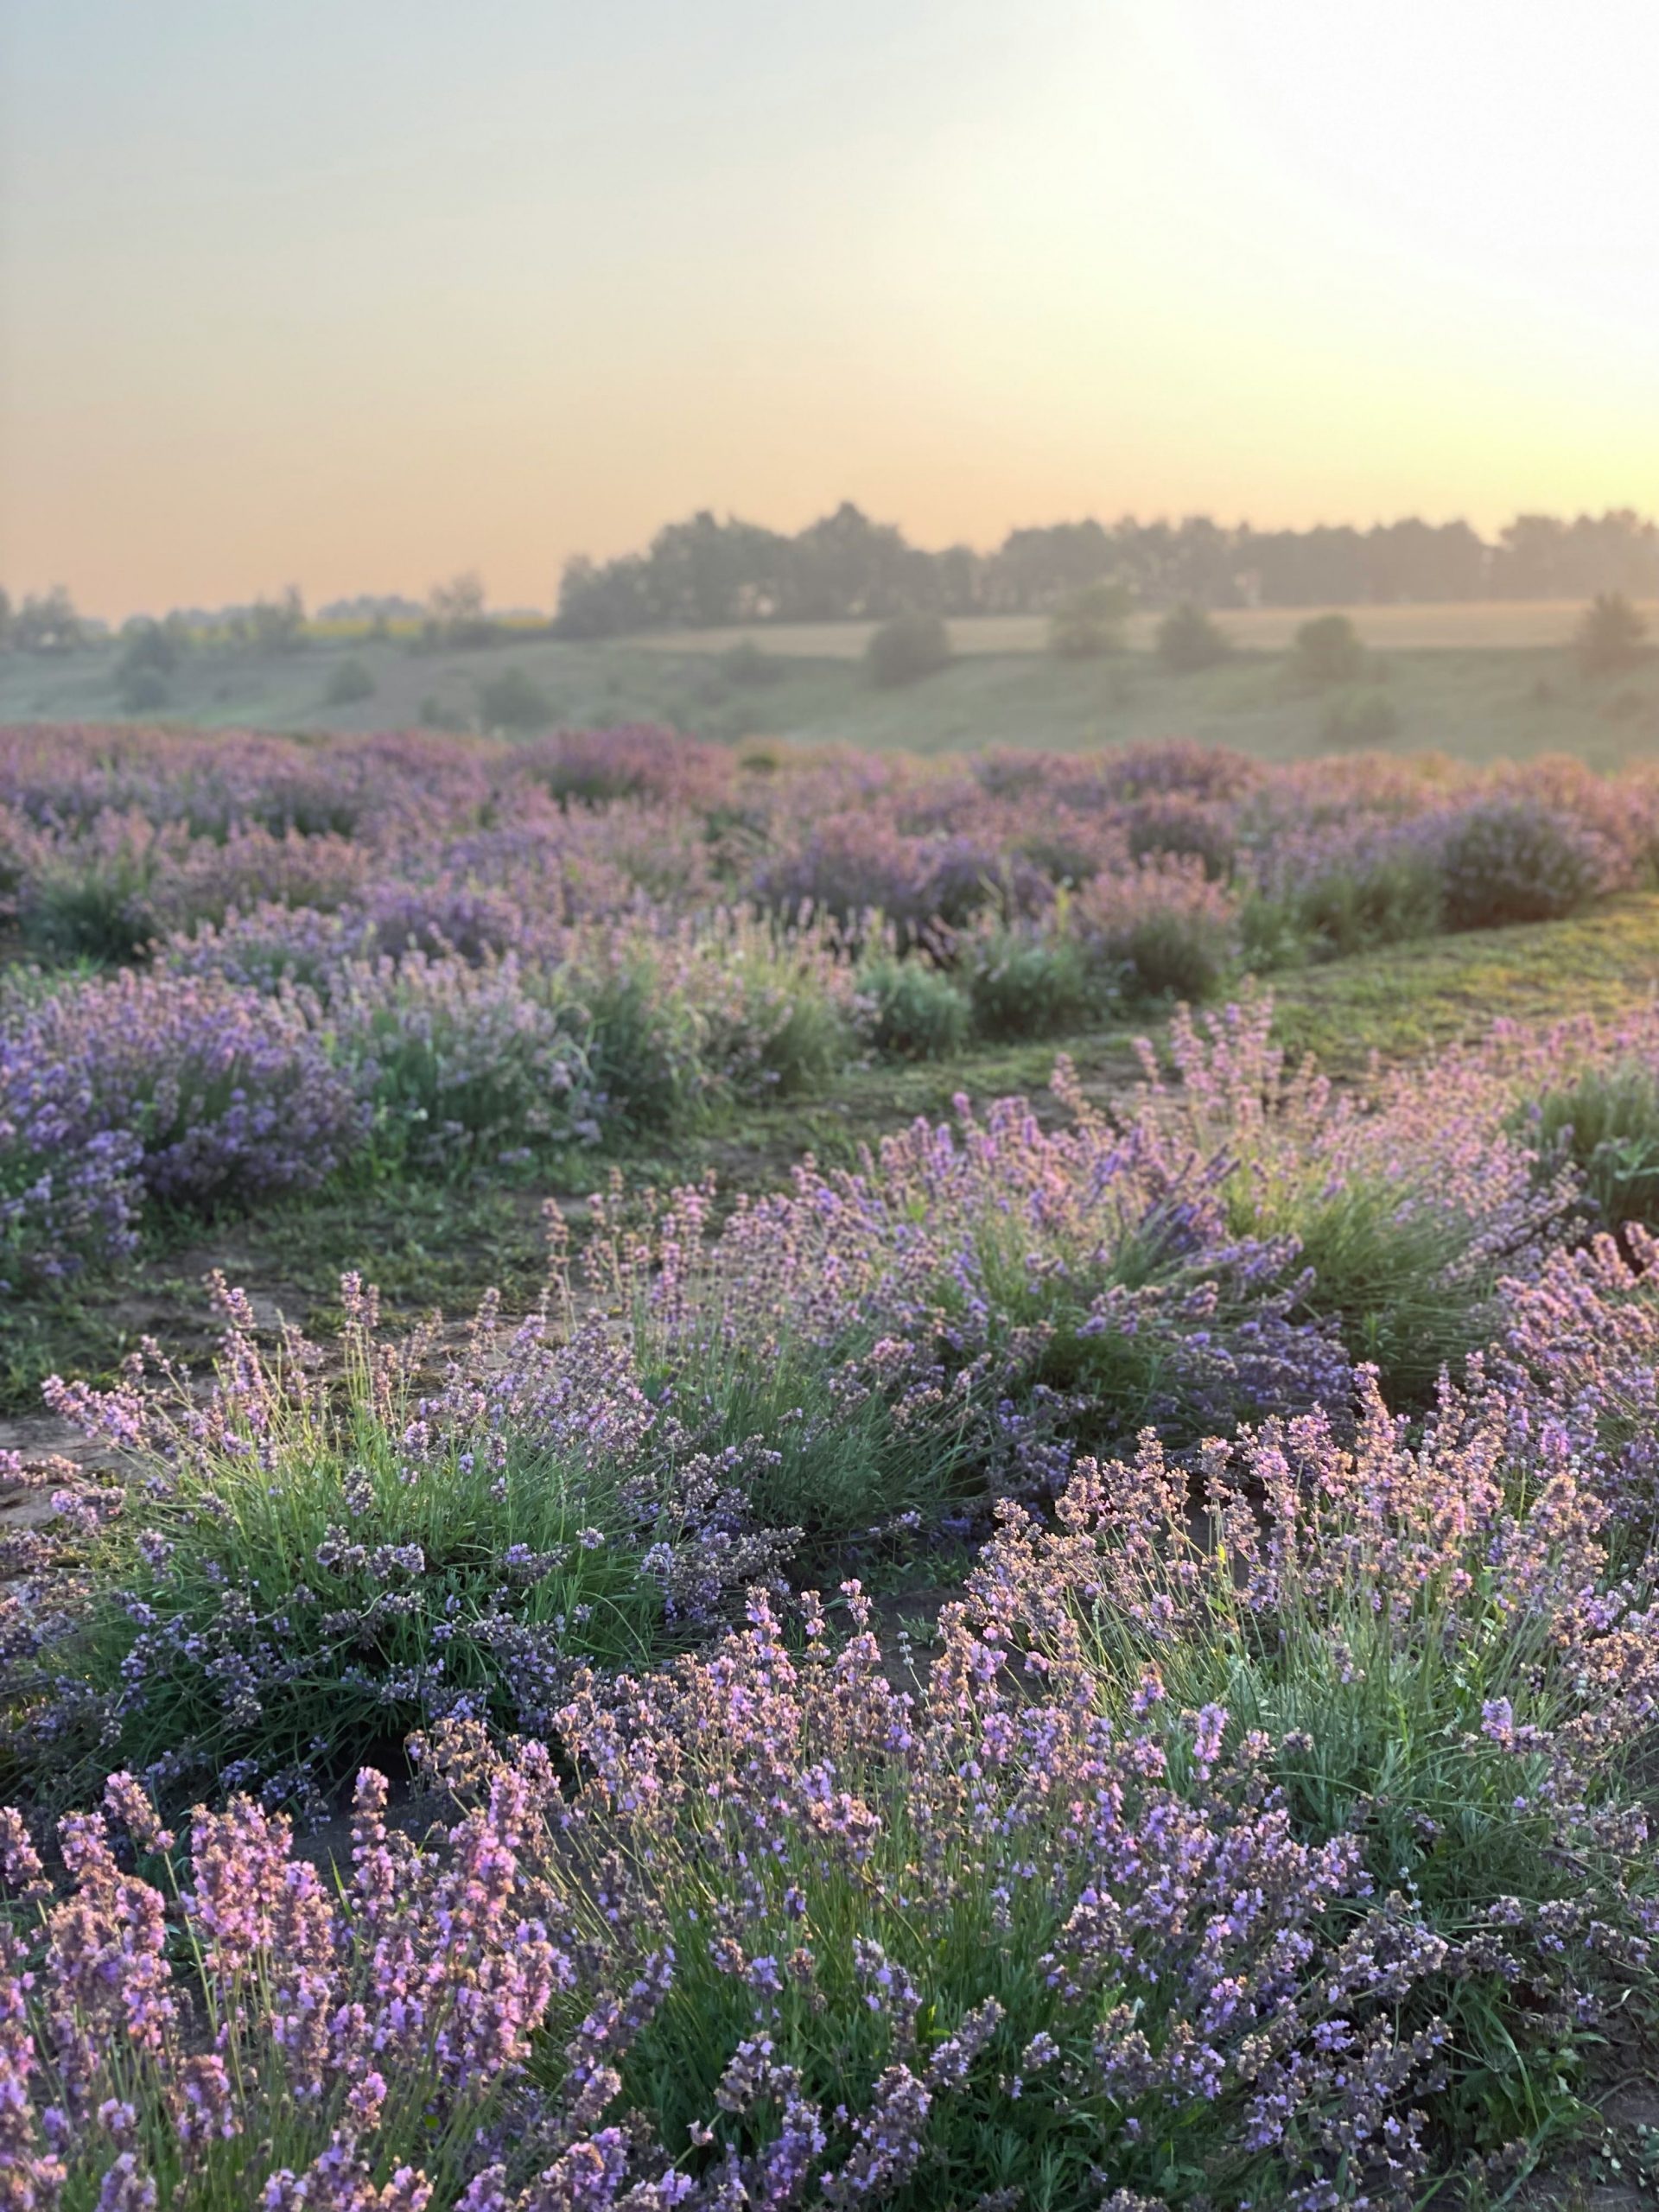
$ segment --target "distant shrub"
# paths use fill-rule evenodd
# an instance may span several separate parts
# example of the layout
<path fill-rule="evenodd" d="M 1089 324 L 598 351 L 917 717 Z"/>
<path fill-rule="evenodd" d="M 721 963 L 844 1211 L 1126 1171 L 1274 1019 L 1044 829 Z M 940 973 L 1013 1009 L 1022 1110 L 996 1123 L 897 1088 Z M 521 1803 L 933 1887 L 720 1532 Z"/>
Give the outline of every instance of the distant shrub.
<path fill-rule="evenodd" d="M 434 694 L 429 694 L 422 700 L 418 717 L 423 727 L 429 729 L 456 734 L 465 731 L 468 726 L 467 716 L 458 708 L 442 702 Z"/>
<path fill-rule="evenodd" d="M 1477 801 L 1452 820 L 1442 850 L 1446 925 L 1455 931 L 1560 918 L 1582 907 L 1605 887 L 1609 857 L 1602 839 L 1572 816 L 1526 798 L 1503 798 Z"/>
<path fill-rule="evenodd" d="M 1365 671 L 1365 650 L 1350 617 L 1338 612 L 1305 620 L 1296 630 L 1291 663 L 1294 671 L 1301 679 L 1321 685 L 1357 683 Z"/>
<path fill-rule="evenodd" d="M 967 941 L 961 956 L 977 1030 L 994 1040 L 1039 1037 L 1077 1029 L 1112 1003 L 1116 995 L 1117 975 L 1092 963 L 1077 941 L 1050 926 L 1026 924 L 985 926 Z"/>
<path fill-rule="evenodd" d="M 860 973 L 860 985 L 871 1004 L 867 1026 L 871 1041 L 881 1054 L 899 1058 L 924 1059 L 948 1057 L 964 1048 L 972 1026 L 973 1009 L 967 994 L 950 977 L 921 957 L 901 959 L 889 952 L 867 965 Z"/>
<path fill-rule="evenodd" d="M 377 688 L 373 674 L 360 659 L 352 657 L 339 662 L 331 675 L 325 696 L 327 703 L 338 706 L 359 702 L 373 696 Z"/>
<path fill-rule="evenodd" d="M 141 665 L 123 671 L 118 680 L 118 696 L 122 710 L 128 715 L 150 714 L 162 710 L 169 704 L 170 694 L 166 676 L 157 667 Z"/>
<path fill-rule="evenodd" d="M 800 1096 L 823 1085 L 843 1065 L 853 1046 L 856 1001 L 851 969 L 842 954 L 838 936 L 820 927 L 782 928 L 743 914 L 728 913 L 715 921 L 691 953 L 681 939 L 683 982 L 697 1006 L 704 1028 L 703 1055 L 711 1077 L 722 1092 L 749 1097 Z"/>
<path fill-rule="evenodd" d="M 559 731 L 527 746 L 521 755 L 521 766 L 557 799 L 597 803 L 626 798 L 665 802 L 706 810 L 728 797 L 733 759 L 728 748 L 682 735 L 671 728 L 639 723 L 590 730 Z"/>
<path fill-rule="evenodd" d="M 1155 649 L 1165 665 L 1173 673 L 1198 672 L 1228 658 L 1232 650 L 1230 641 L 1205 610 L 1192 602 L 1185 602 L 1168 612 L 1158 626 Z"/>
<path fill-rule="evenodd" d="M 1201 862 L 1196 858 L 1166 855 L 1142 860 L 1128 873 L 1102 873 L 1075 895 L 1068 923 L 1093 962 L 1122 975 L 1127 990 L 1136 997 L 1158 997 L 1169 993 L 1188 1001 L 1200 1001 L 1214 992 L 1236 953 L 1236 929 L 1233 904 L 1221 887 L 1208 880 Z"/>
<path fill-rule="evenodd" d="M 866 664 L 872 680 L 879 688 L 898 688 L 917 682 L 945 668 L 953 658 L 947 627 L 939 615 L 918 612 L 900 614 L 880 625 L 871 635 L 866 652 Z"/>
<path fill-rule="evenodd" d="M 110 964 L 138 957 L 155 925 L 150 897 L 156 866 L 156 840 L 143 821 L 109 817 L 101 819 L 93 833 L 46 847 L 20 891 L 16 917 L 28 949 L 54 960 L 87 959 Z"/>
<path fill-rule="evenodd" d="M 1332 702 L 1324 715 L 1321 727 L 1325 741 L 1336 746 L 1371 746 L 1385 743 L 1397 734 L 1400 726 L 1397 709 L 1386 690 L 1376 685 L 1345 691 Z"/>
<path fill-rule="evenodd" d="M 1641 659 L 1647 626 L 1632 603 L 1621 593 L 1599 593 L 1582 619 L 1574 637 L 1573 650 L 1580 671 L 1589 677 L 1634 666 Z"/>
<path fill-rule="evenodd" d="M 482 682 L 478 689 L 480 715 L 486 728 L 524 731 L 545 728 L 553 716 L 550 703 L 543 691 L 524 670 L 512 666 Z"/>
<path fill-rule="evenodd" d="M 866 805 L 838 809 L 814 821 L 798 839 L 766 856 L 753 878 L 753 894 L 763 904 L 781 913 L 794 914 L 805 903 L 852 927 L 865 915 L 874 911 L 903 930 L 915 931 L 931 912 L 930 849 L 926 840 L 899 831 L 890 815 Z"/>
<path fill-rule="evenodd" d="M 165 623 L 140 618 L 124 628 L 118 666 L 118 677 L 124 681 L 143 671 L 151 671 L 165 677 L 175 671 L 188 643 L 188 632 L 178 618 L 170 616 Z"/>
<path fill-rule="evenodd" d="M 1049 637 L 1050 650 L 1061 658 L 1097 658 L 1120 645 L 1123 625 L 1133 606 L 1133 594 L 1125 584 L 1100 580 L 1069 594 L 1058 607 L 1050 620 Z"/>
<path fill-rule="evenodd" d="M 765 653 L 753 640 L 745 639 L 734 645 L 720 656 L 717 664 L 718 672 L 728 684 L 741 688 L 754 688 L 772 684 L 782 679 L 787 671 L 780 657 Z"/>
<path fill-rule="evenodd" d="M 1197 799 L 1223 801 L 1242 798 L 1262 781 L 1262 764 L 1234 748 L 1187 739 L 1132 742 L 1090 758 L 1086 771 L 1100 798 L 1117 801 L 1180 792 Z M 1050 771 L 1055 783 L 1063 783 L 1064 772 Z"/>
<path fill-rule="evenodd" d="M 608 1122 L 632 1132 L 675 1130 L 694 1125 L 708 1113 L 714 1088 L 703 1052 L 703 1023 L 687 995 L 661 987 L 658 958 L 648 944 L 637 944 L 613 958 L 585 967 L 571 979 L 588 1017 L 587 1048 L 597 1107 Z"/>

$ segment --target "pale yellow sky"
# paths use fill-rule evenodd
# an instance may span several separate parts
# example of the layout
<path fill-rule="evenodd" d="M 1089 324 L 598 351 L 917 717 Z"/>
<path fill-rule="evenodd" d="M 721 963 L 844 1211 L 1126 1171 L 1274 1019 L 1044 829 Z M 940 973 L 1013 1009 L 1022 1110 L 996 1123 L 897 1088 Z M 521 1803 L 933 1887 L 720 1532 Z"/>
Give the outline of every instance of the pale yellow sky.
<path fill-rule="evenodd" d="M 16 593 L 62 581 L 94 613 L 238 600 L 296 581 L 313 601 L 360 589 L 413 592 L 464 566 L 482 571 L 496 603 L 549 604 L 569 553 L 615 553 L 698 505 L 793 528 L 847 495 L 929 544 L 1083 513 L 1206 512 L 1265 524 L 1461 514 L 1490 530 L 1518 509 L 1659 508 L 1658 15 L 1643 0 L 843 0 L 843 5 L 550 0 L 294 0 L 226 9 L 206 0 L 23 0 L 4 16 L 0 315 L 0 579 Z"/>

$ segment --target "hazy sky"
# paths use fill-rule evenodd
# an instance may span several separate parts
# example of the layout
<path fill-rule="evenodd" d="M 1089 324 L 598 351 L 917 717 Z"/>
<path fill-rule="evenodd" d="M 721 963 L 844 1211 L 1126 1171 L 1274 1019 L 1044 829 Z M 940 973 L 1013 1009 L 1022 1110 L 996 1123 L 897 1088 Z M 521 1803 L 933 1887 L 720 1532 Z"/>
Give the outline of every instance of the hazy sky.
<path fill-rule="evenodd" d="M 95 613 L 240 598 L 297 581 L 313 601 L 356 589 L 411 591 L 470 565 L 499 603 L 549 603 L 569 552 L 615 553 L 698 505 L 793 528 L 847 495 L 925 542 L 994 542 L 1012 524 L 1086 513 L 1207 512 L 1264 524 L 1459 512 L 1489 528 L 1517 509 L 1659 505 L 1659 10 L 1644 0 L 0 0 L 0 578 L 15 592 L 62 581 Z"/>

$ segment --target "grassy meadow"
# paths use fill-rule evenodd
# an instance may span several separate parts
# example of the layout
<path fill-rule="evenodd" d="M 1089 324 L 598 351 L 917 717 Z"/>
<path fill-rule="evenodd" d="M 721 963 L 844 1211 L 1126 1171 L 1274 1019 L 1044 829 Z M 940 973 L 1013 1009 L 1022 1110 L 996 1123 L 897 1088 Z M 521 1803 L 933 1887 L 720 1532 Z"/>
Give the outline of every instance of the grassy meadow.
<path fill-rule="evenodd" d="M 861 661 L 872 625 L 770 626 L 594 643 L 550 640 L 531 628 L 485 649 L 416 651 L 410 637 L 377 639 L 318 627 L 303 650 L 275 655 L 200 647 L 169 678 L 166 717 L 192 726 L 327 732 L 480 725 L 486 686 L 510 670 L 535 686 L 552 724 L 576 728 L 653 720 L 717 742 L 770 741 L 937 753 L 1004 745 L 1070 750 L 1185 735 L 1277 761 L 1313 757 L 1343 743 L 1343 689 L 1310 689 L 1290 672 L 1287 652 L 1305 610 L 1268 608 L 1230 612 L 1219 620 L 1237 650 L 1227 663 L 1191 674 L 1171 674 L 1151 651 L 1152 617 L 1133 617 L 1121 652 L 1088 661 L 1061 661 L 1046 651 L 1046 623 L 1039 617 L 982 617 L 950 624 L 956 663 L 925 681 L 888 691 L 872 686 Z M 1563 601 L 1348 609 L 1374 663 L 1354 693 L 1385 697 L 1394 752 L 1440 751 L 1471 761 L 1569 752 L 1599 767 L 1645 757 L 1659 748 L 1659 674 L 1650 666 L 1587 680 L 1575 668 L 1567 645 L 1582 607 Z M 115 648 L 106 645 L 57 656 L 0 655 L 0 720 L 109 721 L 116 712 Z M 373 690 L 347 704 L 330 704 L 331 686 L 347 663 L 365 671 Z M 732 647 L 749 642 L 764 656 L 760 671 L 733 673 Z"/>

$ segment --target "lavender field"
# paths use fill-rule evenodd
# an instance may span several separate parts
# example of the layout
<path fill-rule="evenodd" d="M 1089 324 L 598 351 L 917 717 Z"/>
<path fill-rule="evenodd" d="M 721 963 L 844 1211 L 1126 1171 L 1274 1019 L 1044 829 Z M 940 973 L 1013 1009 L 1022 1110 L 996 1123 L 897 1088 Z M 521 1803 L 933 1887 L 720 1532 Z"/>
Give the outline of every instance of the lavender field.
<path fill-rule="evenodd" d="M 561 2212 L 880 2204 L 925 2212 L 1494 2204 L 1580 2162 L 1615 2125 L 1646 2155 L 1619 2094 L 1659 2063 L 1659 772 L 1350 755 L 1281 766 L 1192 744 L 935 758 L 726 748 L 646 726 L 524 740 L 184 734 L 122 726 L 0 730 L 0 1332 L 15 1404 L 78 1449 L 9 1451 L 0 1483 L 0 2212 Z M 381 1230 L 403 1219 L 486 1246 L 474 1312 L 383 1311 Z M 248 1239 L 330 1224 L 345 1280 L 308 1312 L 225 1271 Z M 187 1329 L 81 1333 L 184 1254 L 212 1265 L 213 1362 Z M 1471 978 L 1525 957 L 1526 1006 L 1438 1027 L 1458 946 Z M 1387 976 L 1402 1046 L 1368 1061 L 1365 1008 Z M 1331 1070 L 1287 1043 L 1333 1002 Z M 533 1276 L 489 1239 L 508 1220 L 537 1249 Z M 1602 932 L 1605 988 L 1580 988 L 1587 933 Z"/>

